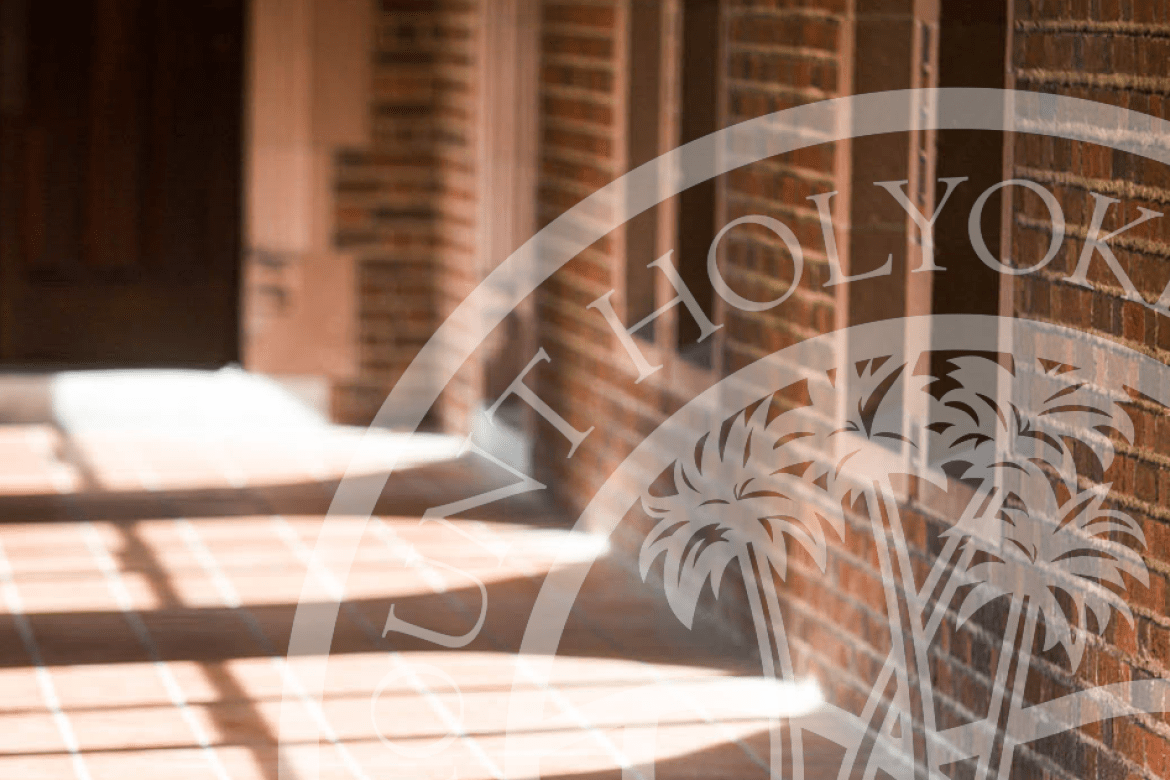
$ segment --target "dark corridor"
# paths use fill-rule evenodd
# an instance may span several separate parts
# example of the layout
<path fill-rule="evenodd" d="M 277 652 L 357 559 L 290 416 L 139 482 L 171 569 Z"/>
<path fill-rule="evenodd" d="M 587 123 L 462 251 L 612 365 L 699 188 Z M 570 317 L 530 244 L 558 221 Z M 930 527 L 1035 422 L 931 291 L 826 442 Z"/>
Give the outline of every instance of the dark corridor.
<path fill-rule="evenodd" d="M 218 365 L 237 359 L 241 225 L 242 95 L 244 3 L 238 0 L 191 3 L 168 0 L 76 0 L 48 3 L 25 0 L 5 0 L 0 6 L 0 359 L 11 365 L 167 366 Z"/>

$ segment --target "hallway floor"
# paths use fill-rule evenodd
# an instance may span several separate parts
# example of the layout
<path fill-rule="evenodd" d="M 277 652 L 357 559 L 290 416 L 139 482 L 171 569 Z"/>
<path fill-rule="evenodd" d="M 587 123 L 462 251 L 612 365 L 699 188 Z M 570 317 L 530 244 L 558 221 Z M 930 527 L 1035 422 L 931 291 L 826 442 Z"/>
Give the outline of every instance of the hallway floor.
<path fill-rule="evenodd" d="M 512 500 L 484 508 L 452 528 L 418 521 L 424 510 L 504 483 L 470 460 L 453 458 L 458 443 L 441 437 L 416 437 L 382 494 L 374 518 L 331 518 L 360 537 L 328 657 L 287 656 L 291 625 L 306 584 L 333 589 L 334 550 L 316 539 L 359 432 L 316 425 L 181 424 L 193 420 L 191 406 L 140 427 L 126 421 L 150 418 L 85 405 L 70 418 L 0 425 L 0 778 L 232 778 L 496 778 L 506 776 L 506 750 L 537 754 L 543 778 L 767 778 L 769 714 L 778 700 L 799 706 L 816 692 L 759 679 L 745 652 L 714 632 L 688 632 L 637 575 L 607 557 L 596 539 L 566 531 L 567 523 L 537 503 Z M 579 565 L 593 565 L 572 611 L 546 684 L 517 653 L 538 592 L 559 551 L 579 550 Z M 468 573 L 485 583 L 489 597 L 485 627 L 467 647 L 450 649 L 396 632 L 381 636 L 391 603 L 398 618 L 455 636 L 471 629 L 479 612 L 480 595 Z M 822 759 L 810 748 L 808 777 L 836 776 L 832 750 Z M 320 698 L 305 686 L 326 661 Z M 388 453 L 404 439 L 385 432 Z"/>

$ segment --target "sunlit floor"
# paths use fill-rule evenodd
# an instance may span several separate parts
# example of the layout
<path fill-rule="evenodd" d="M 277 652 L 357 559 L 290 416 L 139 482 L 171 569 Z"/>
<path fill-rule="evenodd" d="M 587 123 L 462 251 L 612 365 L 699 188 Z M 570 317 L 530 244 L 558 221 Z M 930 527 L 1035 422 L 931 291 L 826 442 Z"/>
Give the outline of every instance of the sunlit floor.
<path fill-rule="evenodd" d="M 290 631 L 303 592 L 330 592 L 342 552 L 316 540 L 359 434 L 304 418 L 298 423 L 209 411 L 199 393 L 161 413 L 141 386 L 82 383 L 59 396 L 54 419 L 0 426 L 0 778 L 442 778 L 510 777 L 508 753 L 536 756 L 542 777 L 767 778 L 770 716 L 779 703 L 811 702 L 816 691 L 781 689 L 758 678 L 749 655 L 716 632 L 688 632 L 628 568 L 605 556 L 598 541 L 568 532 L 566 520 L 533 501 L 509 500 L 450 527 L 418 521 L 423 511 L 504 483 L 483 464 L 455 458 L 458 442 L 435 436 L 412 440 L 382 432 L 386 452 L 400 459 L 372 518 L 333 517 L 330 526 L 360 538 L 328 656 L 287 656 Z M 547 680 L 526 671 L 527 658 L 516 655 L 542 582 L 563 549 L 580 550 L 579 559 L 561 565 L 592 567 L 572 610 Z M 454 636 L 473 628 L 481 596 L 470 575 L 485 583 L 489 604 L 484 628 L 467 647 L 451 649 L 400 633 L 381 635 L 391 603 L 399 619 Z M 805 777 L 836 776 L 829 757 L 821 774 L 813 750 Z M 308 683 L 325 662 L 323 695 Z"/>

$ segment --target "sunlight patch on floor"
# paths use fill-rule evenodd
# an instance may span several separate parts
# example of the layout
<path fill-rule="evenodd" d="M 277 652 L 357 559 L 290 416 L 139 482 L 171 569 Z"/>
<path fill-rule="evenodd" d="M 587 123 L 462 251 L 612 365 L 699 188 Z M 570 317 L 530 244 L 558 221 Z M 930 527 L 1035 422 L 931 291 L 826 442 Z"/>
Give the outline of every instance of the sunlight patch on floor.
<path fill-rule="evenodd" d="M 0 387 L 12 390 L 0 404 L 0 495 L 71 493 L 86 490 L 126 491 L 233 487 L 340 479 L 353 464 L 361 463 L 353 475 L 408 469 L 457 459 L 464 441 L 452 436 L 330 424 L 323 415 L 273 379 L 234 368 L 215 371 L 171 370 L 70 371 L 37 377 L 0 376 Z"/>

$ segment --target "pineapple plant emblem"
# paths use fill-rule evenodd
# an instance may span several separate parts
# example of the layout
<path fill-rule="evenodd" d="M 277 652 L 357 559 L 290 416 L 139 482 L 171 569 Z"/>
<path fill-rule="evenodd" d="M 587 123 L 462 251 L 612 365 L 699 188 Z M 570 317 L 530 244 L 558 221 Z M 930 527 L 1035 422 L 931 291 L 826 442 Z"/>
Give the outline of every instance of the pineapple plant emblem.
<path fill-rule="evenodd" d="M 653 524 L 640 550 L 640 569 L 644 579 L 660 561 L 668 606 L 690 627 L 707 585 L 716 598 L 728 570 L 742 578 L 764 675 L 795 682 L 802 669 L 785 626 L 785 582 L 799 554 L 806 581 L 831 575 L 832 561 L 846 538 L 862 538 L 879 572 L 889 651 L 860 710 L 835 709 L 838 727 L 820 731 L 845 747 L 838 779 L 871 780 L 880 772 L 909 780 L 925 765 L 932 776 L 947 777 L 946 763 L 974 758 L 975 780 L 1009 780 L 1017 747 L 1035 733 L 1042 709 L 1024 700 L 1031 667 L 1038 655 L 1075 675 L 1089 645 L 1116 620 L 1134 623 L 1125 595 L 1134 582 L 1148 585 L 1142 526 L 1112 504 L 1102 478 L 1113 462 L 1116 445 L 1133 442 L 1134 427 L 1122 396 L 1108 397 L 1094 386 L 1090 369 L 1054 360 L 985 351 L 962 353 L 922 350 L 913 357 L 880 355 L 806 377 L 807 403 L 781 405 L 779 390 L 718 421 L 667 469 L 673 486 L 646 488 L 640 502 Z M 966 728 L 942 728 L 937 692 L 938 644 L 942 635 L 981 619 L 1000 640 L 987 698 Z M 926 546 L 922 521 L 902 517 L 912 489 L 966 498 L 962 511 Z M 803 724 L 797 719 L 770 734 L 772 775 L 803 779 Z M 1094 719 L 1087 709 L 1066 723 L 1069 729 Z M 938 553 L 923 566 L 925 547 Z"/>

